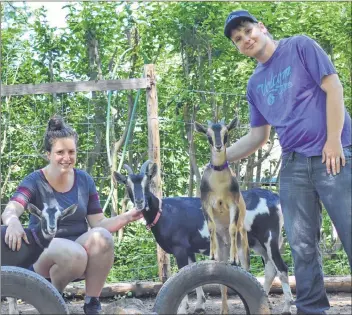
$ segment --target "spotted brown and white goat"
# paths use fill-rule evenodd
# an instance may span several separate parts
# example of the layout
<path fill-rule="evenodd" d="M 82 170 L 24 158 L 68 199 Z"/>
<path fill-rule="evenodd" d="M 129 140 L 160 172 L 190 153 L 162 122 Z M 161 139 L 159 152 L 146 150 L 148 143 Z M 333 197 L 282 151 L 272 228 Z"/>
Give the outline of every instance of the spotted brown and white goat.
<path fill-rule="evenodd" d="M 31 265 L 37 261 L 44 249 L 48 247 L 50 243 L 57 233 L 58 226 L 61 220 L 75 213 L 78 205 L 72 205 L 62 211 L 55 205 L 48 205 L 44 203 L 44 207 L 42 211 L 32 204 L 28 204 L 27 207 L 31 214 L 38 217 L 39 221 L 33 228 L 24 228 L 29 244 L 22 242 L 20 249 L 17 251 L 12 251 L 5 242 L 5 237 L 8 226 L 1 226 L 1 266 L 15 266 L 28 269 Z M 16 298 L 8 298 L 9 306 L 9 314 L 19 314 L 17 307 Z"/>
<path fill-rule="evenodd" d="M 244 227 L 244 223 L 246 212 L 246 206 L 242 196 L 238 182 L 229 166 L 226 156 L 226 145 L 229 131 L 235 128 L 237 121 L 236 117 L 226 126 L 223 120 L 218 123 L 209 122 L 207 129 L 195 121 L 195 129 L 199 132 L 207 136 L 211 152 L 210 162 L 206 167 L 202 176 L 200 189 L 201 195 L 202 207 L 207 220 L 210 233 L 210 258 L 226 262 L 230 259 L 233 264 L 238 264 L 238 247 L 241 251 L 240 256 L 242 256 L 241 264 L 247 271 L 249 268 L 249 251 L 247 234 Z M 227 286 L 221 286 L 222 300 L 222 305 L 221 314 L 228 314 L 227 295 Z"/>
<path fill-rule="evenodd" d="M 147 224 L 147 228 L 151 230 L 158 244 L 168 253 L 174 255 L 179 269 L 196 261 L 195 254 L 200 253 L 209 256 L 210 248 L 210 237 L 207 224 L 203 212 L 200 198 L 194 197 L 170 197 L 159 200 L 150 190 L 151 179 L 157 172 L 157 165 L 147 160 L 141 168 L 139 173 L 134 174 L 132 170 L 128 165 L 124 166 L 128 172 L 127 176 L 114 172 L 114 178 L 117 182 L 126 185 L 129 197 L 137 209 L 142 211 Z M 281 209 L 278 195 L 268 190 L 257 188 L 242 192 L 247 211 L 244 225 L 247 231 L 249 246 L 257 253 L 261 255 L 265 264 L 265 278 L 264 287 L 267 294 L 278 271 L 285 296 L 285 303 L 284 312 L 290 311 L 292 297 L 288 282 L 287 267 L 280 254 L 280 247 L 282 242 L 281 233 L 283 222 Z M 205 312 L 205 294 L 200 286 L 196 291 L 197 295 L 196 312 Z M 181 305 L 179 313 L 186 313 L 188 306 L 188 297 L 186 296 Z"/>

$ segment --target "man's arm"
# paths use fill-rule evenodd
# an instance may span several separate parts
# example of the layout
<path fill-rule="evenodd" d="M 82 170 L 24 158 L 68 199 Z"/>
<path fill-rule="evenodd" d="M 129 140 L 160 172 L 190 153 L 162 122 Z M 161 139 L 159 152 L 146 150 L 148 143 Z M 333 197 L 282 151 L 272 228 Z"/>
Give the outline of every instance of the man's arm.
<path fill-rule="evenodd" d="M 344 121 L 344 111 L 343 88 L 337 74 L 331 74 L 323 77 L 321 87 L 327 95 L 326 100 L 327 131 L 327 139 L 322 154 L 322 163 L 326 162 L 326 166 L 328 174 L 330 174 L 332 170 L 333 176 L 340 172 L 340 165 L 345 166 L 345 159 L 341 142 L 341 137 Z"/>
<path fill-rule="evenodd" d="M 230 162 L 234 162 L 244 158 L 255 152 L 260 148 L 268 141 L 270 135 L 271 125 L 263 125 L 263 126 L 251 128 L 250 132 L 244 136 L 231 146 L 227 150 L 227 160 Z"/>

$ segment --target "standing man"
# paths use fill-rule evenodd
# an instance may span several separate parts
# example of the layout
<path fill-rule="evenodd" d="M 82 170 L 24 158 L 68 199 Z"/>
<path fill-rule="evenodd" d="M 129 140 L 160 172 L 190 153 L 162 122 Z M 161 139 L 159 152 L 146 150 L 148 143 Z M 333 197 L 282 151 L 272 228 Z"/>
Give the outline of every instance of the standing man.
<path fill-rule="evenodd" d="M 231 12 L 226 19 L 224 33 L 241 54 L 257 59 L 258 64 L 248 82 L 247 95 L 250 111 L 250 131 L 227 150 L 228 161 L 240 160 L 253 153 L 266 143 L 269 137 L 271 126 L 276 127 L 283 154 L 280 179 L 280 196 L 286 231 L 294 260 L 297 298 L 295 303 L 299 314 L 323 314 L 330 307 L 324 286 L 321 255 L 319 247 L 320 231 L 322 220 L 322 202 L 336 228 L 351 265 L 351 215 L 352 211 L 351 200 L 351 118 L 345 108 L 343 98 L 343 88 L 333 65 L 324 51 L 315 41 L 306 36 L 295 36 L 278 41 L 274 40 L 263 23 L 244 10 Z"/>

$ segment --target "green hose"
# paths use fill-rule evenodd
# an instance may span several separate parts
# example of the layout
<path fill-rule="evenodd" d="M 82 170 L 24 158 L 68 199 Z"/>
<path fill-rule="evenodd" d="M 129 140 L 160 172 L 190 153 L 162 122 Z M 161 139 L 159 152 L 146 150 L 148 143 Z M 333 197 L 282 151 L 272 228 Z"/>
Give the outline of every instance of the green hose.
<path fill-rule="evenodd" d="M 125 141 L 123 150 L 119 165 L 117 171 L 118 172 L 120 172 L 123 163 L 127 148 L 132 128 L 135 114 L 140 94 L 140 89 L 139 89 L 136 96 L 132 112 L 131 114 L 131 118 L 129 123 L 127 135 Z M 114 188 L 113 186 L 113 182 L 111 182 L 110 192 L 108 197 L 103 208 L 104 213 L 109 203 L 113 193 Z M 111 102 L 111 91 L 109 91 L 108 96 L 108 113 L 106 114 L 109 115 Z M 111 159 L 110 154 L 108 154 L 109 164 L 110 168 L 112 166 L 111 163 Z M 110 153 L 109 147 L 108 136 L 107 139 L 107 148 Z M 107 123 L 108 121 L 109 121 L 108 116 L 107 116 Z M 108 122 L 107 126 L 109 125 Z M 106 133 L 109 134 L 109 132 Z"/>

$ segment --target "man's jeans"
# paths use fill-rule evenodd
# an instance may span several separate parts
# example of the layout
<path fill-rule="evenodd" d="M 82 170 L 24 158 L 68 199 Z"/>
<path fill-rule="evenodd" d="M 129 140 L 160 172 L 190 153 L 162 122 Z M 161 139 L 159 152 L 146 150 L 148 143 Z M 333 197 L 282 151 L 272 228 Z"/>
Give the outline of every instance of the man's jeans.
<path fill-rule="evenodd" d="M 323 314 L 330 307 L 324 286 L 324 281 L 322 269 L 322 260 L 319 247 L 320 231 L 322 220 L 322 202 L 334 224 L 349 259 L 350 267 L 352 266 L 351 255 L 352 248 L 351 241 L 351 215 L 352 211 L 351 200 L 351 160 L 352 146 L 344 148 L 346 164 L 337 175 L 327 174 L 326 164 L 322 162 L 321 156 L 307 158 L 297 153 L 290 153 L 283 156 L 280 178 L 280 197 L 284 218 L 284 226 L 292 252 L 296 282 L 296 292 L 297 296 L 296 303 L 298 313 L 311 314 Z"/>

